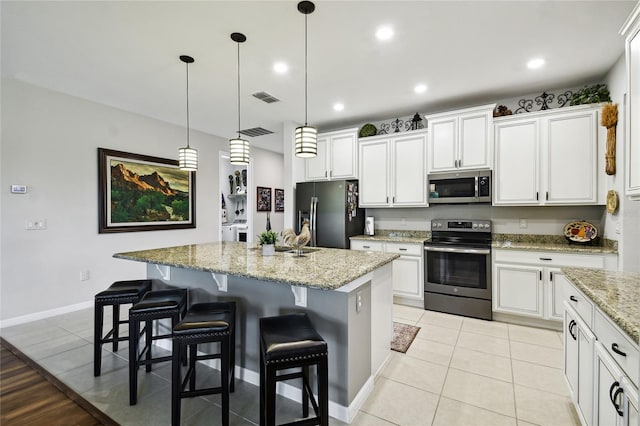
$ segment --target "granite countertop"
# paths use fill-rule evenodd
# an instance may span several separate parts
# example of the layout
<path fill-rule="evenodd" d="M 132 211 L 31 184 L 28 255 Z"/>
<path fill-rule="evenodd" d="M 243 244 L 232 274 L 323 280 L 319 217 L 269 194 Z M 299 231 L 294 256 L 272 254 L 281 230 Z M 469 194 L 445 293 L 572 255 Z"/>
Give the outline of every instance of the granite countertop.
<path fill-rule="evenodd" d="M 112 257 L 142 262 L 237 276 L 325 290 L 335 290 L 384 265 L 399 257 L 397 254 L 377 253 L 337 249 L 319 248 L 315 252 L 307 253 L 302 257 L 296 257 L 293 253 L 277 252 L 272 256 L 262 256 L 261 247 L 241 242 L 218 242 L 214 243 L 195 244 L 122 253 L 116 253 Z"/>
<path fill-rule="evenodd" d="M 602 241 L 601 244 L 592 245 L 570 244 L 564 236 L 552 235 L 520 234 L 503 234 L 493 233 L 493 239 L 492 248 L 533 251 L 537 250 L 542 251 L 546 251 L 572 253 L 589 253 L 612 254 L 617 254 L 617 241 L 607 240 Z"/>
<path fill-rule="evenodd" d="M 349 237 L 353 240 L 389 242 L 410 243 L 422 244 L 430 238 L 430 231 L 412 231 L 390 230 L 386 230 L 376 229 L 374 236 L 366 235 L 360 235 Z"/>
<path fill-rule="evenodd" d="M 640 273 L 616 271 L 608 271 L 599 269 L 577 268 L 561 268 L 566 277 L 581 290 L 607 315 L 638 344 L 640 344 Z"/>

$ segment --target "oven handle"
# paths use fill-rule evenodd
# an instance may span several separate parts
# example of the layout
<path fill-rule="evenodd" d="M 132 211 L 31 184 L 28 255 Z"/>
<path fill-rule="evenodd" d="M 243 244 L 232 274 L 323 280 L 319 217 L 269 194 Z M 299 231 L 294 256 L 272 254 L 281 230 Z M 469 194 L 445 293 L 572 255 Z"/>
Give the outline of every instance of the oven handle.
<path fill-rule="evenodd" d="M 425 246 L 424 249 L 425 251 L 440 252 L 463 253 L 478 254 L 482 254 L 487 255 L 491 253 L 490 249 L 469 249 L 461 248 L 443 247 Z"/>

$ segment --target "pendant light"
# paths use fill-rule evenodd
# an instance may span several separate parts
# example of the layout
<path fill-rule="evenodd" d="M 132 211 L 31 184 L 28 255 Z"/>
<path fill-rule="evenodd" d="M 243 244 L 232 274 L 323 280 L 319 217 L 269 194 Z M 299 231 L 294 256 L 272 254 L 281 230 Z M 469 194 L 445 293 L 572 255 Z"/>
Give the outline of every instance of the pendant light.
<path fill-rule="evenodd" d="M 183 55 L 178 58 L 186 64 L 186 89 L 187 94 L 186 99 L 187 146 L 183 148 L 178 148 L 178 153 L 179 169 L 187 171 L 196 171 L 198 164 L 198 154 L 197 150 L 190 147 L 189 142 L 189 135 L 190 131 L 189 124 L 189 74 L 188 72 L 189 64 L 194 62 L 193 58 L 187 55 Z"/>
<path fill-rule="evenodd" d="M 238 66 L 237 79 L 238 101 L 238 138 L 230 139 L 229 143 L 230 159 L 230 163 L 234 165 L 249 165 L 249 142 L 246 140 L 241 138 L 240 129 L 241 129 L 240 124 L 240 43 L 246 42 L 246 36 L 241 33 L 231 33 L 231 39 L 237 43 L 238 49 L 237 60 Z"/>
<path fill-rule="evenodd" d="M 307 77 L 307 15 L 311 14 L 315 9 L 314 3 L 310 1 L 302 1 L 297 4 L 298 11 L 305 15 L 305 125 L 295 128 L 295 155 L 298 157 L 308 158 L 317 156 L 317 128 L 308 125 L 307 120 L 307 94 L 308 90 Z"/>

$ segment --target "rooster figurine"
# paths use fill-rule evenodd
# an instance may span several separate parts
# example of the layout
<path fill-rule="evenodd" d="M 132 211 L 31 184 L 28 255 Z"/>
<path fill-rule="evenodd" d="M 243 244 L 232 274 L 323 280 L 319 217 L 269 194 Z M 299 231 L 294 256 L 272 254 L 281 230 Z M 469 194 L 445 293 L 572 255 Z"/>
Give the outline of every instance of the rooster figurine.
<path fill-rule="evenodd" d="M 293 229 L 286 229 L 282 231 L 282 235 L 284 243 L 297 249 L 297 255 L 302 257 L 302 252 L 301 248 L 308 244 L 311 240 L 311 236 L 309 228 L 309 220 L 304 220 L 301 231 L 298 236 Z"/>

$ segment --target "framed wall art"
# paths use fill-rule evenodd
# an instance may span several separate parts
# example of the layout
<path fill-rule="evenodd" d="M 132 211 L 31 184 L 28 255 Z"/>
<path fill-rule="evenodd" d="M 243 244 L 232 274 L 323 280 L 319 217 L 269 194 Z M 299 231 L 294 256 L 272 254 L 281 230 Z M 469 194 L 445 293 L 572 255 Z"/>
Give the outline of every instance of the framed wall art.
<path fill-rule="evenodd" d="M 195 228 L 195 172 L 184 171 L 179 169 L 177 160 L 173 160 L 144 155 L 106 149 L 98 147 L 99 215 L 99 233 L 110 233 Z"/>
<path fill-rule="evenodd" d="M 272 211 L 271 202 L 271 187 L 263 187 L 257 186 L 257 211 L 261 212 L 262 211 Z"/>
<path fill-rule="evenodd" d="M 275 204 L 274 208 L 275 212 L 284 212 L 284 189 L 276 189 L 278 188 L 274 189 L 274 204 Z"/>

